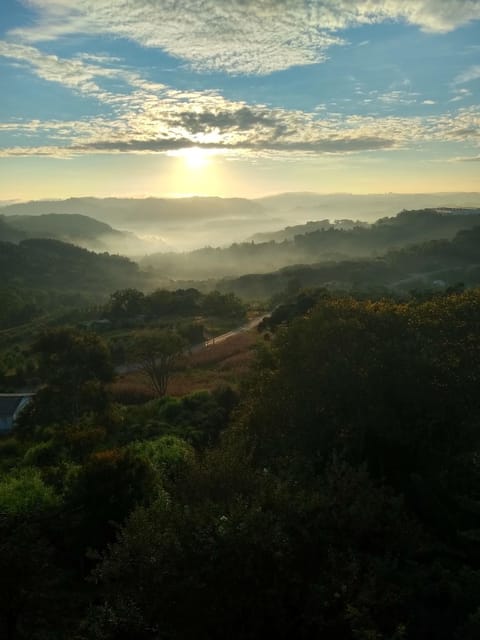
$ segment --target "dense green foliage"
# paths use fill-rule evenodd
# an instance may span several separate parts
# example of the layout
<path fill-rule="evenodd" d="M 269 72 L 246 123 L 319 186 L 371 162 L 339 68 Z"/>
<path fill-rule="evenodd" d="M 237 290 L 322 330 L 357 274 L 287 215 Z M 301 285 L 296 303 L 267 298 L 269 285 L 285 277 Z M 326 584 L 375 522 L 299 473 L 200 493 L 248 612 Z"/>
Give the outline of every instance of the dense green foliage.
<path fill-rule="evenodd" d="M 26 288 L 22 286 L 1 286 L 0 291 L 0 298 L 2 302 L 0 306 L 0 329 L 18 326 L 42 319 L 54 313 L 60 315 L 82 306 L 87 307 L 98 299 L 94 292 L 88 290 L 78 291 Z"/>
<path fill-rule="evenodd" d="M 165 397 L 133 408 L 111 403 L 104 386 L 111 374 L 108 351 L 98 335 L 68 330 L 49 332 L 35 343 L 45 387 L 13 432 L 1 440 L 0 514 L 1 570 L 7 581 L 0 594 L 0 632 L 9 639 L 139 640 L 293 638 L 339 638 L 347 640 L 475 640 L 480 632 L 480 395 L 480 290 L 401 300 L 336 297 L 323 291 L 299 292 L 285 316 L 271 325 L 275 334 L 260 346 L 255 364 L 239 398 L 228 388 L 174 399 Z"/>
<path fill-rule="evenodd" d="M 112 380 L 113 372 L 109 351 L 101 339 L 93 333 L 76 331 L 68 328 L 60 328 L 48 331 L 41 335 L 32 346 L 32 352 L 37 356 L 39 375 L 46 384 L 39 389 L 32 404 L 26 410 L 21 424 L 27 429 L 34 424 L 44 425 L 78 420 L 82 415 L 93 411 L 99 413 L 107 407 L 107 399 L 103 384 Z"/>
<path fill-rule="evenodd" d="M 37 239 L 39 240 L 25 240 L 17 244 L 5 242 L 0 243 L 0 277 L 3 284 L 12 286 L 19 285 L 27 287 L 45 289 L 48 282 L 48 288 L 85 291 L 90 289 L 95 291 L 104 292 L 110 291 L 121 283 L 138 281 L 138 266 L 126 258 L 107 254 L 97 254 L 78 247 L 55 240 Z"/>
<path fill-rule="evenodd" d="M 54 240 L 42 240 L 25 240 L 17 244 L 0 242 L 0 279 L 2 283 L 0 313 L 0 328 L 12 327 L 66 311 L 102 301 L 110 290 L 128 283 L 137 285 L 143 281 L 137 265 L 126 258 L 106 254 L 96 254 L 81 248 Z"/>
<path fill-rule="evenodd" d="M 113 321 L 131 320 L 139 316 L 144 316 L 148 318 L 165 318 L 174 317 L 186 319 L 201 316 L 212 316 L 228 318 L 239 320 L 245 318 L 246 306 L 232 293 L 223 294 L 217 291 L 212 291 L 205 294 L 194 288 L 171 290 L 158 289 L 148 294 L 133 288 L 128 288 L 115 291 L 110 297 L 110 301 L 104 309 L 106 315 Z"/>

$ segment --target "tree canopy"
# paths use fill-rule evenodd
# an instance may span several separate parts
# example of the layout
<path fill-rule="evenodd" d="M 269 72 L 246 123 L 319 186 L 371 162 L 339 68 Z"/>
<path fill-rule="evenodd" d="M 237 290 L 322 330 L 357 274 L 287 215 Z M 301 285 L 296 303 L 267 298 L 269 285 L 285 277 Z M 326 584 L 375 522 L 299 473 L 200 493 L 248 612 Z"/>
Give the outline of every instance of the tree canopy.
<path fill-rule="evenodd" d="M 157 395 L 162 398 L 166 393 L 169 379 L 183 352 L 187 345 L 185 339 L 176 332 L 171 330 L 144 330 L 136 334 L 131 356 L 139 370 L 146 376 Z"/>

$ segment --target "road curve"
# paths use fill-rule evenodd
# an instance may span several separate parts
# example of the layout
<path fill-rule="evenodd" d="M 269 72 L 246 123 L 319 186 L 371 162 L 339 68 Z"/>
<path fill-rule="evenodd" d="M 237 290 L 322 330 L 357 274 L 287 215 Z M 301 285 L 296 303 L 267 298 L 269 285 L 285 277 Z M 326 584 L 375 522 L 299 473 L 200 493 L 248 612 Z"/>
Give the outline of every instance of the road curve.
<path fill-rule="evenodd" d="M 223 342 L 241 333 L 253 329 L 259 325 L 266 316 L 267 318 L 270 314 L 263 314 L 252 319 L 247 323 L 235 329 L 211 338 L 206 341 L 196 344 L 185 350 L 185 355 L 191 355 L 209 347 Z M 140 370 L 140 365 L 137 363 L 132 363 L 130 364 L 120 365 L 115 367 L 115 374 L 122 375 Z"/>

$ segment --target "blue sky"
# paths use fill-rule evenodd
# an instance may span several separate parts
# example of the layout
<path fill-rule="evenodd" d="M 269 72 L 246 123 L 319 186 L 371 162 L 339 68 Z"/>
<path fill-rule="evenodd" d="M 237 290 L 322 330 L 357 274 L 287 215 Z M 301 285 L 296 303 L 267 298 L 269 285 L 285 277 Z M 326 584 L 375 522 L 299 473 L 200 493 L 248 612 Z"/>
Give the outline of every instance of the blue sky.
<path fill-rule="evenodd" d="M 85 195 L 258 195 L 287 190 L 370 192 L 474 191 L 480 183 L 480 0 L 119 0 L 2 0 L 0 14 L 0 200 Z"/>

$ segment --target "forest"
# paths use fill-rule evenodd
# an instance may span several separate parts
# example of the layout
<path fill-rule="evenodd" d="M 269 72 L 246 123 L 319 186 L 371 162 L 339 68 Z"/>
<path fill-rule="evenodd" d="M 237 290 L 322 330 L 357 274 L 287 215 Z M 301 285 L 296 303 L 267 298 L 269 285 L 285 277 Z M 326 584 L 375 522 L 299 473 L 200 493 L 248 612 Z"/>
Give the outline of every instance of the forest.
<path fill-rule="evenodd" d="M 0 640 L 480 640 L 480 0 L 0 0 Z"/>
<path fill-rule="evenodd" d="M 9 639 L 220 638 L 299 637 L 474 640 L 480 632 L 480 477 L 479 472 L 480 290 L 472 289 L 399 300 L 310 292 L 310 302 L 287 319 L 260 329 L 253 364 L 239 386 L 175 397 L 160 394 L 146 403 L 126 404 L 114 399 L 109 391 L 114 372 L 109 346 L 101 334 L 78 328 L 50 328 L 30 345 L 43 385 L 12 431 L 0 439 L 1 636 Z"/>
<path fill-rule="evenodd" d="M 180 278 L 218 278 L 219 274 L 232 277 L 253 273 L 267 273 L 287 266 L 325 262 L 339 262 L 359 258 L 374 258 L 393 250 L 398 250 L 411 245 L 437 240 L 452 240 L 458 232 L 478 227 L 480 220 L 480 210 L 476 208 L 467 209 L 444 208 L 403 211 L 394 216 L 381 218 L 372 224 L 346 219 L 333 221 L 323 220 L 290 227 L 278 232 L 253 235 L 248 242 L 235 243 L 227 247 L 206 247 L 186 253 L 173 253 L 165 252 L 149 255 L 139 261 L 141 266 L 156 270 L 164 276 Z"/>
<path fill-rule="evenodd" d="M 373 224 L 320 221 L 285 229 L 272 239 L 180 254 L 164 254 L 161 268 L 115 254 L 94 252 L 56 238 L 12 236 L 0 246 L 0 426 L 8 403 L 27 393 L 26 406 L 0 435 L 0 635 L 8 640 L 193 640 L 324 637 L 351 640 L 472 640 L 480 636 L 480 398 L 480 241 L 477 211 L 406 211 Z M 168 261 L 195 266 L 195 279 L 169 278 Z M 280 269 L 255 274 L 258 256 L 279 258 Z M 287 253 L 300 250 L 306 261 L 290 265 Z M 227 278 L 226 259 L 243 274 Z M 216 260 L 215 278 L 203 278 Z"/>

